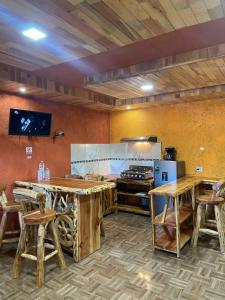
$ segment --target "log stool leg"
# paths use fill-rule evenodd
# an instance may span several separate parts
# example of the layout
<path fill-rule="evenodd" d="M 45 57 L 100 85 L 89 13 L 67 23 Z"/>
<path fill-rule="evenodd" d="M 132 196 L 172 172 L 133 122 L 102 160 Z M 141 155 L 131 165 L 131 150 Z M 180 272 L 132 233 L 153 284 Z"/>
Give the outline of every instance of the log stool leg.
<path fill-rule="evenodd" d="M 201 221 L 201 226 L 199 227 L 203 228 L 205 224 L 207 219 L 206 216 L 206 210 L 208 205 L 206 204 L 207 205 L 202 205 Z"/>
<path fill-rule="evenodd" d="M 196 247 L 199 235 L 199 232 L 201 224 L 202 209 L 202 205 L 198 204 L 197 211 L 196 220 L 194 228 L 193 236 L 192 237 L 191 245 L 194 249 Z"/>
<path fill-rule="evenodd" d="M 222 213 L 222 206 L 220 205 L 215 205 L 214 208 L 216 221 L 218 233 L 219 237 L 220 245 L 221 252 L 223 253 L 225 252 L 224 237 L 224 225 Z"/>
<path fill-rule="evenodd" d="M 23 222 L 22 215 L 23 217 L 22 211 L 18 211 L 18 217 L 19 221 L 20 229 L 21 230 L 23 226 Z"/>
<path fill-rule="evenodd" d="M 51 221 L 50 223 L 50 227 L 52 232 L 54 244 L 55 245 L 55 249 L 56 249 L 58 253 L 57 253 L 59 264 L 62 269 L 66 268 L 66 264 L 64 258 L 61 247 L 58 236 L 58 234 L 54 221 Z"/>
<path fill-rule="evenodd" d="M 7 212 L 5 211 L 3 211 L 3 213 L 0 226 L 0 248 L 1 248 L 3 241 L 4 234 L 6 225 L 7 216 Z"/>
<path fill-rule="evenodd" d="M 44 284 L 44 265 L 45 249 L 44 245 L 45 231 L 45 226 L 42 224 L 40 224 L 38 229 L 38 233 L 37 250 L 37 283 L 38 287 L 42 287 Z"/>
<path fill-rule="evenodd" d="M 21 255 L 24 251 L 26 245 L 27 229 L 27 225 L 24 224 L 21 229 L 21 231 L 18 245 L 16 254 L 13 265 L 12 276 L 14 279 L 18 278 L 21 268 L 21 263 L 22 259 Z"/>

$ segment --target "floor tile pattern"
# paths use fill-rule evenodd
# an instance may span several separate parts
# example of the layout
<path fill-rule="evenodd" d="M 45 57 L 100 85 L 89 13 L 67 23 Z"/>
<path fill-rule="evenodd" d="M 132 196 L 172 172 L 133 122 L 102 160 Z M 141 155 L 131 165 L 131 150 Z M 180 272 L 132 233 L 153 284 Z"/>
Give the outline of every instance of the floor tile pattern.
<path fill-rule="evenodd" d="M 179 259 L 172 254 L 160 251 L 152 252 L 150 219 L 148 217 L 124 213 L 119 213 L 108 216 L 104 219 L 106 235 L 102 242 L 102 248 L 78 264 L 73 262 L 71 255 L 65 254 L 68 268 L 62 272 L 58 267 L 55 259 L 48 261 L 46 269 L 46 286 L 38 290 L 35 284 L 35 262 L 24 261 L 24 265 L 20 278 L 12 281 L 10 274 L 16 247 L 4 245 L 0 253 L 0 300 L 15 300 L 37 299 L 52 300 L 63 299 L 67 300 L 104 299 L 120 300 L 145 299 L 156 300 L 171 299 L 196 300 L 209 299 L 216 300 L 225 299 L 225 256 L 220 254 L 217 239 L 209 239 L 205 236 L 201 237 L 200 241 L 196 250 L 192 252 L 187 245 Z"/>

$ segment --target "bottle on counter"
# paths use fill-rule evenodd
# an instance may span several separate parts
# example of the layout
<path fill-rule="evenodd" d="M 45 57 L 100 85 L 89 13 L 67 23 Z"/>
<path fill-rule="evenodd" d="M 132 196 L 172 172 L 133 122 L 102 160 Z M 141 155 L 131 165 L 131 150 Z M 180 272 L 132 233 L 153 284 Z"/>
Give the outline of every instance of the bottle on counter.
<path fill-rule="evenodd" d="M 44 168 L 44 163 L 42 160 L 39 164 L 38 171 L 38 181 L 40 181 L 44 180 L 44 174 L 45 176 L 44 172 L 45 166 Z"/>
<path fill-rule="evenodd" d="M 50 172 L 49 168 L 45 168 L 44 175 L 44 180 L 50 180 Z"/>

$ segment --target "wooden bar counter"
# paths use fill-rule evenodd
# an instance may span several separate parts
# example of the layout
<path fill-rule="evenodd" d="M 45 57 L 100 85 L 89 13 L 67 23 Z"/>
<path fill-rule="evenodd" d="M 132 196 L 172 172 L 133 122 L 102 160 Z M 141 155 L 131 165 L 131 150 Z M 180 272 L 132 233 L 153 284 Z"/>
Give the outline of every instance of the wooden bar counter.
<path fill-rule="evenodd" d="M 187 225 L 188 221 L 192 221 L 193 217 L 193 211 L 195 207 L 195 195 L 197 191 L 197 187 L 201 184 L 207 184 L 211 185 L 219 180 L 218 178 L 212 178 L 192 176 L 186 176 L 167 184 L 166 184 L 154 189 L 149 192 L 151 196 L 151 209 L 152 225 L 153 245 L 154 249 L 159 249 L 174 253 L 179 257 L 181 250 L 192 237 L 192 227 Z M 165 196 L 166 200 L 163 212 L 156 216 L 155 213 L 155 201 L 157 201 L 154 196 Z M 187 201 L 187 194 L 191 195 L 191 200 L 185 202 L 190 205 L 188 206 L 183 204 L 184 195 Z M 172 208 L 168 208 L 170 202 L 172 202 Z"/>
<path fill-rule="evenodd" d="M 101 198 L 101 192 L 115 187 L 115 183 L 111 182 L 107 182 L 87 181 L 75 179 L 53 178 L 51 180 L 39 182 L 35 180 L 21 181 L 16 181 L 16 186 L 30 188 L 42 191 L 47 195 L 47 199 L 46 206 L 55 209 L 57 213 L 56 224 L 58 228 L 60 240 L 62 247 L 73 253 L 74 260 L 78 262 L 100 248 L 100 225 L 102 217 Z"/>

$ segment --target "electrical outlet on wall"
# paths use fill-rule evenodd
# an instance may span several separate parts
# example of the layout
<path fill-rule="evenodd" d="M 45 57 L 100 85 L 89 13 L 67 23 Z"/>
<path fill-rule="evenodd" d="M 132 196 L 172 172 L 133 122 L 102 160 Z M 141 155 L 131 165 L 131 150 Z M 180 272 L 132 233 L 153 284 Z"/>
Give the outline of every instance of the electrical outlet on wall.
<path fill-rule="evenodd" d="M 32 154 L 32 147 L 26 147 L 25 152 L 26 150 L 26 154 Z"/>
<path fill-rule="evenodd" d="M 196 172 L 198 173 L 202 173 L 203 171 L 203 167 L 199 166 L 198 165 L 195 169 Z"/>

